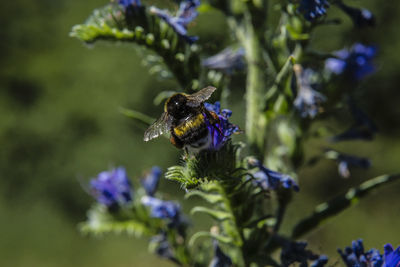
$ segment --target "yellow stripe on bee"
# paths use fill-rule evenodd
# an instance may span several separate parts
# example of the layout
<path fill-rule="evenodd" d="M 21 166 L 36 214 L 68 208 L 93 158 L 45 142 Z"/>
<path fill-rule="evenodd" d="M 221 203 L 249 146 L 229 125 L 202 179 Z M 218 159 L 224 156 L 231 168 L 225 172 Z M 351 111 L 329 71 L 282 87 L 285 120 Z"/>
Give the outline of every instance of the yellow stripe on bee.
<path fill-rule="evenodd" d="M 202 113 L 199 113 L 196 117 L 192 118 L 191 119 L 186 121 L 173 129 L 176 136 L 182 136 L 190 129 L 199 127 L 204 121 L 204 117 Z"/>

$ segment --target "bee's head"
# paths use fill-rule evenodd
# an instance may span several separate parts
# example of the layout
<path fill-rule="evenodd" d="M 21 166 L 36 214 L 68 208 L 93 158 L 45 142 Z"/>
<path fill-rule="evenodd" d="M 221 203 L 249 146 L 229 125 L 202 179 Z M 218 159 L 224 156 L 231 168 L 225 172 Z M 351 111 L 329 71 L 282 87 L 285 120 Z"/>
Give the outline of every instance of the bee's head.
<path fill-rule="evenodd" d="M 182 94 L 174 94 L 166 103 L 166 111 L 172 116 L 177 119 L 181 119 L 188 115 L 189 109 L 190 108 L 186 105 L 187 101 L 187 97 Z"/>

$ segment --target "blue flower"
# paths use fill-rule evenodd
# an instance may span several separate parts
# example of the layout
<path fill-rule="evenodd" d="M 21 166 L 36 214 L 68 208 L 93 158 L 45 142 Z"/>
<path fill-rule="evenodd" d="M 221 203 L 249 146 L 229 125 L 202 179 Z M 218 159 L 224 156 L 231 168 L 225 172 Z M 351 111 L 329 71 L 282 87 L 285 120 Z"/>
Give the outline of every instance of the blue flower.
<path fill-rule="evenodd" d="M 308 267 L 308 260 L 315 260 L 311 266 L 314 267 L 322 267 L 326 264 L 328 260 L 327 256 L 323 255 L 319 256 L 315 254 L 310 250 L 306 250 L 307 242 L 303 241 L 299 241 L 295 242 L 284 241 L 284 245 L 281 252 L 281 260 L 282 266 L 291 266 L 291 264 L 298 262 L 300 267 Z"/>
<path fill-rule="evenodd" d="M 377 127 L 375 125 L 362 110 L 355 106 L 355 104 L 350 101 L 349 105 L 352 116 L 354 118 L 354 122 L 352 126 L 348 129 L 342 133 L 333 137 L 332 141 L 336 142 L 341 141 L 351 140 L 353 139 L 372 140 L 374 136 L 377 131 Z"/>
<path fill-rule="evenodd" d="M 124 167 L 118 167 L 110 171 L 106 171 L 102 172 L 95 178 L 90 181 L 90 186 L 91 194 L 95 197 L 98 202 L 110 208 L 117 208 L 128 203 L 132 201 L 132 188 Z"/>
<path fill-rule="evenodd" d="M 336 56 L 336 58 L 328 58 L 325 62 L 325 69 L 332 73 L 338 75 L 342 74 L 354 80 L 360 80 L 371 73 L 375 72 L 375 67 L 372 62 L 372 61 L 376 54 L 376 47 L 372 46 L 366 46 L 360 43 L 356 43 L 349 49 L 343 49 L 334 53 Z"/>
<path fill-rule="evenodd" d="M 198 15 L 196 9 L 200 4 L 200 0 L 186 0 L 181 3 L 179 9 L 176 16 L 171 16 L 168 11 L 159 9 L 153 6 L 150 9 L 150 11 L 158 16 L 174 29 L 177 34 L 182 37 L 190 43 L 192 43 L 198 40 L 198 36 L 187 36 L 187 25 L 195 19 Z"/>
<path fill-rule="evenodd" d="M 221 112 L 220 106 L 220 102 L 214 102 L 216 104 L 204 103 L 205 107 L 208 111 L 213 112 L 217 114 L 219 119 L 219 123 L 213 124 L 207 119 L 207 116 L 205 116 L 208 129 L 212 138 L 211 143 L 209 149 L 214 150 L 218 150 L 229 140 L 231 135 L 235 133 L 240 131 L 239 127 L 235 125 L 230 123 L 228 119 L 232 115 L 232 111 L 224 108 Z"/>
<path fill-rule="evenodd" d="M 229 47 L 219 53 L 215 55 L 205 59 L 202 61 L 202 65 L 208 68 L 213 69 L 219 70 L 224 72 L 227 74 L 232 74 L 233 71 L 237 69 L 239 70 L 244 68 L 245 64 L 244 59 L 245 52 L 244 48 L 240 48 L 235 51 Z"/>
<path fill-rule="evenodd" d="M 347 267 L 363 266 L 380 267 L 383 265 L 383 260 L 382 256 L 377 249 L 371 249 L 365 253 L 364 249 L 363 244 L 361 239 L 352 242 L 352 247 L 346 247 L 344 251 L 337 249 Z"/>
<path fill-rule="evenodd" d="M 393 248 L 391 244 L 387 244 L 384 246 L 385 262 L 385 267 L 399 267 L 400 265 L 400 245 L 395 251 Z"/>
<path fill-rule="evenodd" d="M 182 223 L 181 212 L 180 206 L 178 204 L 171 201 L 165 201 L 149 196 L 143 196 L 141 200 L 142 204 L 146 206 L 150 207 L 152 217 L 167 220 L 171 221 L 170 222 L 169 226 L 172 227 L 177 227 Z"/>
<path fill-rule="evenodd" d="M 147 195 L 150 196 L 154 196 L 154 195 L 157 190 L 157 189 L 162 172 L 160 168 L 156 166 L 151 169 L 150 173 L 147 174 L 144 179 L 141 180 L 142 185 L 145 190 Z"/>
<path fill-rule="evenodd" d="M 130 6 L 134 6 L 137 7 L 141 6 L 141 1 L 139 0 L 118 0 L 118 3 L 126 8 Z"/>
<path fill-rule="evenodd" d="M 269 169 L 262 165 L 260 161 L 254 159 L 250 159 L 249 164 L 258 168 L 260 170 L 253 174 L 253 176 L 255 179 L 253 182 L 264 190 L 276 190 L 282 187 L 288 189 L 293 188 L 294 191 L 299 191 L 299 187 L 292 177 L 288 175 L 273 171 Z"/>
<path fill-rule="evenodd" d="M 375 18 L 371 11 L 367 9 L 363 8 L 356 8 L 348 6 L 339 0 L 336 4 L 339 8 L 340 8 L 348 15 L 349 15 L 353 22 L 355 26 L 356 26 L 360 28 L 370 26 L 375 26 Z"/>
<path fill-rule="evenodd" d="M 326 14 L 327 10 L 328 7 L 329 9 L 329 2 L 326 0 L 301 0 L 298 10 L 299 12 L 303 14 L 304 18 L 309 21 L 313 21 L 313 20 L 317 19 Z"/>
<path fill-rule="evenodd" d="M 295 78 L 297 90 L 297 94 L 293 104 L 296 109 L 300 112 L 301 117 L 306 118 L 306 117 L 313 118 L 322 111 L 321 104 L 326 101 L 326 97 L 312 88 L 312 79 L 315 75 L 314 71 L 310 69 L 303 70 L 300 65 L 296 64 L 294 68 L 295 75 L 293 77 Z"/>
<path fill-rule="evenodd" d="M 232 261 L 229 256 L 228 256 L 225 254 L 224 253 L 219 246 L 217 241 L 215 240 L 213 241 L 214 251 L 214 256 L 209 265 L 209 267 L 228 267 L 232 266 Z"/>

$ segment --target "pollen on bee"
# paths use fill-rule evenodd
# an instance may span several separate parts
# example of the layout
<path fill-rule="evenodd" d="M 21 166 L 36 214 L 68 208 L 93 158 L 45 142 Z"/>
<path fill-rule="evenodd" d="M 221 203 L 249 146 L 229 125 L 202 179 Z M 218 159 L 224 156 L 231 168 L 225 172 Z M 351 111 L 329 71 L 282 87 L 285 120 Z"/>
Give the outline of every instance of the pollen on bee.
<path fill-rule="evenodd" d="M 174 128 L 174 133 L 178 136 L 182 136 L 188 131 L 191 129 L 199 127 L 204 121 L 204 115 L 201 113 L 199 113 L 194 119 L 186 121 L 186 122 L 179 126 Z"/>

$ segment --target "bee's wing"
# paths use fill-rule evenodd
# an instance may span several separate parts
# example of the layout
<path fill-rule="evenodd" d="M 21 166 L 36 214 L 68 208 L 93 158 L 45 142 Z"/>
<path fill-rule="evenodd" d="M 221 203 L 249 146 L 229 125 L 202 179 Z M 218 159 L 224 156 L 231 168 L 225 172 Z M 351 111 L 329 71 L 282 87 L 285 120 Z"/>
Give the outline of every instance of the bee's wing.
<path fill-rule="evenodd" d="M 187 96 L 188 102 L 187 100 L 187 105 L 191 106 L 192 107 L 196 107 L 207 100 L 217 88 L 211 86 L 207 86 L 209 87 L 206 87 L 193 94 Z"/>
<path fill-rule="evenodd" d="M 148 141 L 157 137 L 169 131 L 171 124 L 172 118 L 165 111 L 157 121 L 156 121 L 145 131 L 144 136 L 144 141 Z"/>

